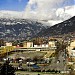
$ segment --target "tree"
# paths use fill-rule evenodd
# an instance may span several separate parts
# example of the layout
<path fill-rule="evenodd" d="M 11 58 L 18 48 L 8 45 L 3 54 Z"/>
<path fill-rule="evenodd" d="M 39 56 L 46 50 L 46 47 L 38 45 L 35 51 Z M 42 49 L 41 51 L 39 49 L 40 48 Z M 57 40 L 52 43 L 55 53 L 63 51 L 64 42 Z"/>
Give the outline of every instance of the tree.
<path fill-rule="evenodd" d="M 0 39 L 0 47 L 5 45 L 5 44 L 3 39 Z"/>
<path fill-rule="evenodd" d="M 6 61 L 1 67 L 1 71 L 0 75 L 16 75 L 14 74 L 15 70 L 13 66 L 12 68 L 12 65 L 9 65 L 9 61 Z"/>
<path fill-rule="evenodd" d="M 67 75 L 75 75 L 74 66 L 75 65 L 70 65 L 69 69 L 71 69 L 69 74 Z"/>

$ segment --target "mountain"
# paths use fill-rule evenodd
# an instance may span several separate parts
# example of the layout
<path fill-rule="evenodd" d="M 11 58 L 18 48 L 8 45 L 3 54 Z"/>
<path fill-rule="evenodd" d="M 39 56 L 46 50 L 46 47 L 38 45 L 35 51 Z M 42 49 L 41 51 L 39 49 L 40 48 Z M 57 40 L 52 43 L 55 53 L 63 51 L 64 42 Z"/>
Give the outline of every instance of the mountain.
<path fill-rule="evenodd" d="M 37 21 L 25 19 L 18 19 L 10 18 L 12 19 L 6 18 L 0 18 L 0 38 L 4 38 L 9 40 L 10 38 L 10 40 L 15 39 L 28 39 L 36 35 L 38 34 L 36 33 L 38 33 L 43 29 L 45 29 L 49 27 L 45 26 L 41 23 Z"/>
<path fill-rule="evenodd" d="M 41 32 L 38 33 L 38 36 L 44 36 L 42 37 L 49 36 L 58 35 L 67 34 L 73 32 L 75 32 L 75 16 L 67 20 L 53 26 L 51 26 L 51 27 L 41 31 Z"/>

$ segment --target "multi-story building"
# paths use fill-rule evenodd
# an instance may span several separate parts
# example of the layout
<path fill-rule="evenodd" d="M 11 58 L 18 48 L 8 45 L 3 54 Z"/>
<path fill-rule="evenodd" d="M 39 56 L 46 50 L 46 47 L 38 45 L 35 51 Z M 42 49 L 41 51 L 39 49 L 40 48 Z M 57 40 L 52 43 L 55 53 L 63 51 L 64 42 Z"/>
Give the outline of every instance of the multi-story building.
<path fill-rule="evenodd" d="M 23 47 L 28 48 L 33 47 L 33 42 L 27 42 L 27 41 L 23 43 Z"/>
<path fill-rule="evenodd" d="M 4 43 L 7 45 L 5 46 L 12 46 L 12 44 L 13 43 L 9 42 Z"/>
<path fill-rule="evenodd" d="M 71 42 L 67 48 L 68 52 L 70 56 L 74 53 L 74 50 L 73 50 L 75 47 L 75 40 L 71 41 Z"/>

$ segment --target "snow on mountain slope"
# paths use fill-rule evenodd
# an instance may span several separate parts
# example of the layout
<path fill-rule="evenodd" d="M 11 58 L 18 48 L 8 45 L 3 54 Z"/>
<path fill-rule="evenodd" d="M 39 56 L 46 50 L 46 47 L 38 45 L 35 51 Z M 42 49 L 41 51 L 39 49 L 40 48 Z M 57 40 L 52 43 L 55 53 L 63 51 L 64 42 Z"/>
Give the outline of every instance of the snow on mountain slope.
<path fill-rule="evenodd" d="M 45 26 L 41 23 L 33 20 L 23 19 L 18 18 L 20 19 L 14 19 L 4 18 L 0 18 L 0 38 L 11 38 L 12 41 L 13 38 L 16 39 L 14 38 L 19 39 L 17 38 L 23 39 L 21 38 L 27 39 L 32 37 L 36 35 L 38 34 L 36 33 L 39 33 L 42 29 L 46 29 L 49 28 Z"/>

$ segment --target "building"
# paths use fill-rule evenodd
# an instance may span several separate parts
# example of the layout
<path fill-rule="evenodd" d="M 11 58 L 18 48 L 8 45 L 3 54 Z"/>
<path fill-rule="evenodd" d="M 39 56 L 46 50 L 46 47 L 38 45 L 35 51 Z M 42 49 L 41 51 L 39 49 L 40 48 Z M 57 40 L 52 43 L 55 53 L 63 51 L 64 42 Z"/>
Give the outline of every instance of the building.
<path fill-rule="evenodd" d="M 75 49 L 74 47 L 71 51 L 71 56 L 74 57 L 75 57 Z"/>
<path fill-rule="evenodd" d="M 38 47 L 43 48 L 48 48 L 49 47 L 48 44 L 42 44 L 40 45 L 34 45 L 34 48 L 37 48 L 35 47 L 40 48 Z"/>
<path fill-rule="evenodd" d="M 12 43 L 10 42 L 6 42 L 6 46 L 12 46 Z"/>
<path fill-rule="evenodd" d="M 0 39 L 0 47 L 5 45 L 5 41 L 2 39 Z"/>
<path fill-rule="evenodd" d="M 54 49 L 56 49 L 56 42 L 58 41 L 52 41 L 54 40 L 48 42 L 48 47 Z"/>
<path fill-rule="evenodd" d="M 75 51 L 73 50 L 75 47 L 75 40 L 71 41 L 71 42 L 67 48 L 69 55 L 70 55 Z"/>
<path fill-rule="evenodd" d="M 27 41 L 23 43 L 23 47 L 26 48 L 34 47 L 33 46 L 33 42 L 27 42 Z"/>

